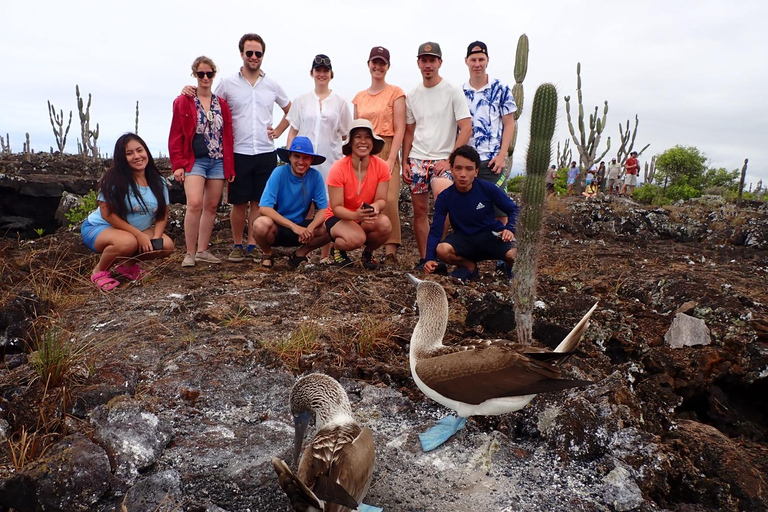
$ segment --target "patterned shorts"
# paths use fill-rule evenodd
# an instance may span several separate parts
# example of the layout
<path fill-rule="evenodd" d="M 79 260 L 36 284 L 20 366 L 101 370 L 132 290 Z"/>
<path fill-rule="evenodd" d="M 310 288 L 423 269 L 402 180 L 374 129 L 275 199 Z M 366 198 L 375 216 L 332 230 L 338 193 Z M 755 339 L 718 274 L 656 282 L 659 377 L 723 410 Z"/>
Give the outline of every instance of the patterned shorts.
<path fill-rule="evenodd" d="M 432 181 L 437 178 L 444 178 L 453 181 L 450 168 L 439 175 L 434 171 L 434 166 L 437 160 L 424 160 L 409 158 L 408 161 L 413 180 L 410 186 L 412 194 L 421 194 L 429 192 Z"/>

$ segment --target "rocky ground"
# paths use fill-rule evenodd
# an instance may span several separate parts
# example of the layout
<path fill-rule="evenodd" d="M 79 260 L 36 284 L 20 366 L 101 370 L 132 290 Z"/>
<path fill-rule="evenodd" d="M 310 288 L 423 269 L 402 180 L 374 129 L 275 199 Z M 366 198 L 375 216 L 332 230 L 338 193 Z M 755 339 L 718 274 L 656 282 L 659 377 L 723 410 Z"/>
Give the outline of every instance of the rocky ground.
<path fill-rule="evenodd" d="M 288 509 L 269 461 L 275 454 L 289 460 L 293 426 L 286 400 L 295 375 L 318 370 L 340 379 L 361 422 L 373 429 L 377 444 L 377 468 L 367 502 L 391 511 L 658 510 L 768 510 L 768 319 L 768 208 L 760 204 L 736 206 L 715 201 L 692 202 L 667 208 L 645 208 L 624 200 L 558 200 L 549 205 L 542 236 L 535 338 L 543 345 L 554 347 L 596 300 L 600 305 L 567 374 L 596 382 L 592 386 L 537 397 L 525 410 L 503 417 L 470 419 L 465 430 L 434 452 L 423 454 L 416 435 L 447 412 L 422 396 L 411 380 L 407 362 L 409 336 L 417 320 L 415 291 L 404 275 L 416 257 L 408 224 L 401 268 L 368 272 L 359 268 L 339 270 L 312 263 L 294 272 L 279 258 L 271 271 L 252 261 L 181 269 L 181 251 L 166 261 L 147 265 L 148 276 L 107 294 L 94 290 L 87 279 L 96 258 L 82 245 L 76 232 L 65 231 L 33 240 L 0 240 L 0 510 L 259 511 Z M 447 341 L 470 337 L 515 337 L 511 286 L 485 266 L 481 281 L 465 286 L 436 275 L 448 293 L 451 311 Z M 35 371 L 37 340 L 54 324 L 78 350 L 70 355 L 61 387 L 46 386 Z M 223 211 L 214 235 L 213 251 L 225 256 L 230 246 Z M 665 336 L 677 316 L 692 323 L 688 335 Z M 180 246 L 182 208 L 174 206 L 170 232 Z"/>

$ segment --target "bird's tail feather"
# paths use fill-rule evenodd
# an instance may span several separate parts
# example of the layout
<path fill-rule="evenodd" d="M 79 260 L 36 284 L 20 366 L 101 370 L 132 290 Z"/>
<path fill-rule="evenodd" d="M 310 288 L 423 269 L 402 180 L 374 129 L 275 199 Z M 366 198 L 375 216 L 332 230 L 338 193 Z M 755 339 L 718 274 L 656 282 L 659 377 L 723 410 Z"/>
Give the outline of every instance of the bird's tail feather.
<path fill-rule="evenodd" d="M 592 307 L 566 337 L 554 350 L 556 352 L 565 353 L 573 351 L 578 345 L 582 336 L 589 324 L 590 319 L 598 304 L 596 302 Z"/>
<path fill-rule="evenodd" d="M 313 510 L 322 511 L 324 508 L 324 503 L 302 482 L 297 478 L 285 462 L 276 457 L 272 459 L 273 467 L 278 476 L 278 480 L 279 484 L 286 494 L 294 510 Z"/>

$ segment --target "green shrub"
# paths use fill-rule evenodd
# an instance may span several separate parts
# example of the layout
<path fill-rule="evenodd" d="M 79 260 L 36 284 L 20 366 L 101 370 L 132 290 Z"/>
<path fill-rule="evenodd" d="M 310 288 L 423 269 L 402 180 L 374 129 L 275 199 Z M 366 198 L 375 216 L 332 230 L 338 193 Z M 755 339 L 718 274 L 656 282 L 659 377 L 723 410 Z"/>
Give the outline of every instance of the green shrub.
<path fill-rule="evenodd" d="M 509 179 L 506 183 L 506 189 L 508 193 L 521 194 L 525 180 L 525 174 L 521 174 L 513 177 Z"/>
<path fill-rule="evenodd" d="M 633 196 L 634 200 L 647 204 L 660 205 L 669 204 L 671 201 L 664 197 L 662 187 L 648 183 L 645 183 L 635 189 Z"/>
<path fill-rule="evenodd" d="M 83 197 L 80 203 L 64 214 L 69 221 L 70 225 L 74 225 L 79 223 L 86 219 L 97 207 L 97 194 L 95 190 L 91 190 Z"/>
<path fill-rule="evenodd" d="M 684 184 L 675 184 L 668 187 L 665 194 L 664 193 L 665 198 L 673 202 L 681 199 L 684 200 L 702 196 L 702 192 L 693 186 L 692 185 L 683 183 Z"/>

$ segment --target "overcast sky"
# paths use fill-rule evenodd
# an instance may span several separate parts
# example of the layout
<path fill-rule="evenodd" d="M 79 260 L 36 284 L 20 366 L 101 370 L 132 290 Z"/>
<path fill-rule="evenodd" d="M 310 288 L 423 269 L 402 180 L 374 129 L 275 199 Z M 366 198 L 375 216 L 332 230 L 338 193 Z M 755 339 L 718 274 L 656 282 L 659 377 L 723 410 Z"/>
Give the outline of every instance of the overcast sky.
<path fill-rule="evenodd" d="M 529 130 L 528 116 L 536 87 L 543 82 L 554 82 L 560 94 L 556 141 L 569 137 L 562 96 L 576 97 L 576 62 L 581 62 L 585 111 L 609 101 L 608 124 L 603 136 L 613 139 L 609 159 L 619 147 L 618 125 L 639 114 L 640 122 L 635 149 L 652 144 L 640 158 L 641 163 L 677 144 L 695 146 L 708 156 L 710 167 L 741 168 L 745 157 L 750 159 L 747 182 L 768 181 L 768 101 L 768 66 L 763 61 L 768 48 L 763 21 L 768 18 L 768 3 L 761 1 L 593 1 L 588 2 L 488 0 L 484 2 L 390 0 L 385 2 L 309 1 L 234 1 L 201 2 L 57 0 L 3 0 L 0 39 L 6 76 L 0 83 L 4 104 L 0 111 L 0 134 L 9 134 L 13 151 L 21 151 L 25 132 L 29 132 L 34 150 L 48 150 L 55 142 L 48 119 L 47 101 L 75 115 L 65 151 L 76 153 L 79 134 L 74 84 L 93 96 L 91 120 L 100 124 L 99 147 L 111 155 L 117 136 L 134 129 L 135 103 L 140 102 L 139 132 L 155 155 L 166 154 L 172 102 L 184 84 L 193 84 L 189 66 L 196 56 L 206 54 L 216 62 L 220 76 L 236 73 L 242 63 L 236 43 L 244 32 L 258 32 L 267 43 L 263 69 L 281 84 L 291 98 L 311 90 L 310 63 L 317 52 L 331 56 L 335 73 L 331 88 L 349 101 L 370 83 L 366 62 L 371 46 L 384 45 L 393 57 L 387 80 L 409 92 L 421 79 L 415 60 L 418 44 L 432 39 L 444 50 L 441 74 L 457 87 L 469 77 L 464 61 L 467 44 L 478 38 L 489 45 L 489 74 L 511 84 L 517 38 L 525 32 L 530 40 L 529 69 L 524 83 L 525 97 L 513 173 L 522 173 Z"/>

